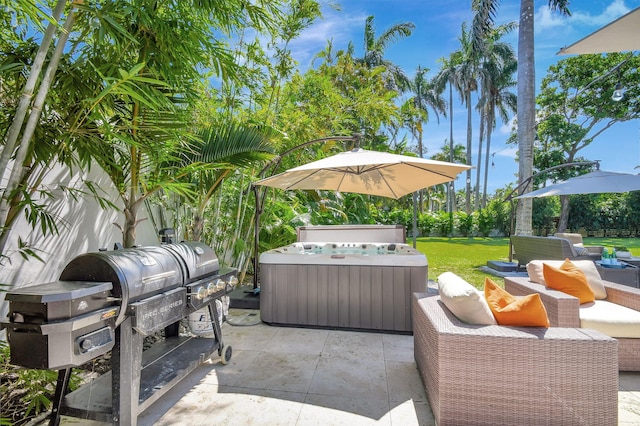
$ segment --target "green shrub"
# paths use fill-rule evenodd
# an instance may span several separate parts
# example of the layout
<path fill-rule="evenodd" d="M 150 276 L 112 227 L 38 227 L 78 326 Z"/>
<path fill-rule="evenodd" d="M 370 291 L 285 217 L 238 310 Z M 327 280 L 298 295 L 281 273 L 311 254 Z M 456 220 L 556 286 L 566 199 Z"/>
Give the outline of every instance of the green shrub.
<path fill-rule="evenodd" d="M 454 226 L 453 219 L 453 215 L 449 213 L 445 212 L 438 212 L 436 218 L 436 222 L 435 227 L 439 236 L 445 236 L 443 237 L 451 236 L 453 232 Z"/>
<path fill-rule="evenodd" d="M 482 236 L 490 236 L 491 232 L 496 226 L 495 221 L 493 217 L 490 213 L 488 209 L 483 209 L 478 212 L 477 221 L 477 229 L 481 237 Z"/>
<path fill-rule="evenodd" d="M 461 235 L 466 237 L 471 236 L 474 228 L 474 213 L 468 214 L 464 212 L 457 211 L 459 212 L 455 212 L 454 217 L 455 228 L 459 231 Z"/>
<path fill-rule="evenodd" d="M 26 369 L 16 367 L 10 364 L 10 351 L 6 342 L 0 342 L 0 412 L 2 416 L 0 424 L 11 424 L 16 425 L 25 424 L 33 417 L 52 408 L 52 399 L 55 392 L 57 377 L 57 371 Z M 80 385 L 80 376 L 74 372 L 71 376 L 69 385 L 71 390 L 75 390 Z"/>
<path fill-rule="evenodd" d="M 426 212 L 419 215 L 417 220 L 418 224 L 418 228 L 421 236 L 429 236 L 434 230 L 437 224 L 437 219 L 435 214 L 431 212 Z"/>

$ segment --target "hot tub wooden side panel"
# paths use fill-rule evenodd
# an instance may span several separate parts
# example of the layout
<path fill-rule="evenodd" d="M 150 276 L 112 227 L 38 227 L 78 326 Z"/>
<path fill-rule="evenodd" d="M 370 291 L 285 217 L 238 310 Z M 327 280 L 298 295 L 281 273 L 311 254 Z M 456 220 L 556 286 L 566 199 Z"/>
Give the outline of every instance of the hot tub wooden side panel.
<path fill-rule="evenodd" d="M 425 292 L 427 288 L 427 266 L 405 266 L 391 267 L 387 266 L 283 264 L 260 263 L 260 304 L 261 318 L 264 322 L 273 324 L 385 331 L 412 332 L 411 305 L 411 295 L 415 292 Z"/>

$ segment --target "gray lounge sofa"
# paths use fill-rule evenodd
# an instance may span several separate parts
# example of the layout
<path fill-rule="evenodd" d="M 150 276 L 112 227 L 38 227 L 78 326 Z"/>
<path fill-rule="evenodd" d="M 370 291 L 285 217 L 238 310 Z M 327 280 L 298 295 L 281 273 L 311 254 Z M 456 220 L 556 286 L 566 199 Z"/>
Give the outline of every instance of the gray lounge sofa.
<path fill-rule="evenodd" d="M 563 260 L 567 258 L 574 260 L 600 260 L 602 254 L 591 252 L 587 255 L 579 255 L 576 249 L 568 239 L 564 238 L 551 237 L 529 236 L 521 236 L 515 235 L 511 237 L 514 253 L 514 257 L 518 262 L 518 266 L 524 266 L 532 260 Z"/>

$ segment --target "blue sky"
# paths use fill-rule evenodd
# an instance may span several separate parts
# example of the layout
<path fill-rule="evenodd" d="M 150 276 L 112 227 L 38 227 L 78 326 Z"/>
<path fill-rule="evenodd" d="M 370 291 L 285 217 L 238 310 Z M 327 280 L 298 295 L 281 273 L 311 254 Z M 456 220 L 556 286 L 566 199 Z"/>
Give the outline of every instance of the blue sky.
<path fill-rule="evenodd" d="M 332 10 L 326 3 L 323 9 L 324 18 L 305 31 L 293 45 L 294 55 L 302 69 L 309 67 L 313 56 L 325 47 L 327 40 L 332 39 L 335 50 L 345 49 L 351 40 L 358 54 L 362 52 L 365 18 L 373 14 L 377 35 L 394 24 L 412 21 L 416 26 L 410 38 L 397 41 L 387 51 L 386 58 L 400 66 L 412 77 L 418 66 L 431 69 L 427 76 L 432 77 L 439 68 L 438 59 L 459 48 L 458 38 L 463 21 L 471 22 L 470 0 L 341 0 L 341 11 Z M 536 81 L 541 81 L 550 65 L 565 57 L 556 55 L 560 48 L 571 44 L 639 6 L 640 0 L 575 0 L 570 3 L 571 17 L 565 17 L 548 11 L 548 2 L 539 0 L 536 4 L 535 29 Z M 581 155 L 593 160 L 601 160 L 601 170 L 640 173 L 640 137 L 640 119 L 625 123 L 618 123 L 598 137 Z M 492 137 L 492 163 L 490 167 L 488 189 L 490 193 L 516 180 L 517 164 L 515 160 L 516 147 L 505 145 L 511 126 L 500 122 Z M 440 124 L 434 118 L 427 124 L 423 143 L 427 149 L 426 158 L 437 153 L 449 136 L 449 119 L 441 119 Z M 454 139 L 456 143 L 466 144 L 466 110 L 454 93 Z M 520 0 L 503 0 L 496 16 L 496 23 L 518 21 Z M 503 39 L 517 48 L 517 30 Z M 477 148 L 477 122 L 474 126 L 474 144 Z M 460 179 L 456 188 L 461 188 L 464 182 Z M 472 162 L 476 163 L 475 151 Z M 472 182 L 476 179 L 474 170 Z"/>

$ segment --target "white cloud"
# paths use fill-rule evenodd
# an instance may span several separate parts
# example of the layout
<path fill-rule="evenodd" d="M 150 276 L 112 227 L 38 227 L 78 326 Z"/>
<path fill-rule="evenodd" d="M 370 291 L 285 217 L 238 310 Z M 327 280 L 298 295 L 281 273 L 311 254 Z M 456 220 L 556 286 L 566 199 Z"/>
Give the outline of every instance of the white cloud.
<path fill-rule="evenodd" d="M 602 26 L 609 23 L 630 11 L 630 7 L 627 7 L 624 0 L 614 0 L 613 3 L 609 4 L 601 14 L 597 15 L 592 15 L 588 13 L 580 12 L 574 13 L 570 19 L 572 22 L 579 23 L 591 26 Z"/>
<path fill-rule="evenodd" d="M 319 20 L 310 27 L 304 30 L 299 37 L 292 41 L 290 45 L 293 57 L 297 59 L 301 65 L 302 70 L 309 65 L 312 58 L 326 47 L 328 41 L 332 39 L 333 47 L 335 52 L 342 49 L 346 49 L 348 42 L 352 40 L 356 43 L 362 36 L 366 19 L 366 15 L 349 15 L 345 13 L 328 12 Z M 362 46 L 356 45 L 356 49 Z"/>
<path fill-rule="evenodd" d="M 499 128 L 499 133 L 503 135 L 510 135 L 515 127 L 515 124 L 516 116 L 512 116 L 507 123 L 503 123 Z"/>
<path fill-rule="evenodd" d="M 495 155 L 508 158 L 515 159 L 518 151 L 518 148 L 515 146 L 510 146 L 502 149 L 494 153 Z"/>
<path fill-rule="evenodd" d="M 565 26 L 577 25 L 596 28 L 606 25 L 623 15 L 629 12 L 630 8 L 626 5 L 625 0 L 613 0 L 601 13 L 595 14 L 582 10 L 577 10 L 581 5 L 576 2 L 575 9 L 570 6 L 571 16 L 564 16 L 557 12 L 551 11 L 548 5 L 544 5 L 539 8 L 535 14 L 536 32 L 542 32 L 549 29 L 558 28 Z"/>
<path fill-rule="evenodd" d="M 563 16 L 555 12 L 552 12 L 548 6 L 544 5 L 538 9 L 538 10 L 535 14 L 535 29 L 537 33 L 541 31 L 559 27 L 565 25 L 566 17 Z"/>

